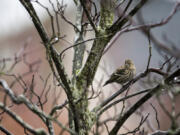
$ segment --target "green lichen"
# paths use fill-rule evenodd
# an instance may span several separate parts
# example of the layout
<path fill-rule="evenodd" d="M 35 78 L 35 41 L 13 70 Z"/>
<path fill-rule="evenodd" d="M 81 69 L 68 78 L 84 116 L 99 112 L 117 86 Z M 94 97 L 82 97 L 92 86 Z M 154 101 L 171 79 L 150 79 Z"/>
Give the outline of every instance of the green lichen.
<path fill-rule="evenodd" d="M 81 128 L 80 133 L 80 135 L 84 135 L 88 133 L 94 124 L 96 119 L 96 114 L 93 112 L 88 111 L 90 110 L 85 110 L 87 111 L 83 113 L 83 119 L 85 120 L 83 124 L 85 127 L 86 128 Z"/>
<path fill-rule="evenodd" d="M 107 31 L 107 27 L 108 28 L 112 25 L 114 17 L 113 12 L 105 8 L 102 8 L 101 11 L 101 18 L 100 25 L 101 26 L 97 27 L 97 31 L 95 37 L 97 37 L 98 38 L 94 40 L 90 53 L 87 59 L 83 68 L 81 69 L 76 68 L 75 77 L 73 91 L 72 89 L 74 100 L 75 106 L 78 111 L 79 124 L 80 130 L 78 134 L 81 135 L 87 135 L 90 130 L 96 121 L 97 117 L 96 113 L 94 112 L 90 112 L 88 108 L 88 94 L 87 90 L 90 85 L 91 85 L 98 67 L 99 63 L 105 48 L 111 37 L 109 35 L 111 34 Z"/>
<path fill-rule="evenodd" d="M 102 8 L 101 11 L 101 18 L 100 25 L 102 29 L 109 28 L 112 24 L 114 19 L 114 15 L 111 11 L 110 13 L 107 9 Z"/>
<path fill-rule="evenodd" d="M 113 10 L 114 10 L 115 1 L 113 2 L 114 1 L 109 1 L 107 0 L 102 3 L 101 4 L 101 10 L 100 15 L 101 17 L 100 22 L 100 26 L 102 29 L 106 29 L 110 27 L 113 23 L 114 19 L 114 14 Z"/>
<path fill-rule="evenodd" d="M 90 130 L 91 128 L 94 124 L 97 118 L 97 116 L 95 112 L 93 112 L 87 111 L 86 114 L 88 116 L 87 123 Z"/>

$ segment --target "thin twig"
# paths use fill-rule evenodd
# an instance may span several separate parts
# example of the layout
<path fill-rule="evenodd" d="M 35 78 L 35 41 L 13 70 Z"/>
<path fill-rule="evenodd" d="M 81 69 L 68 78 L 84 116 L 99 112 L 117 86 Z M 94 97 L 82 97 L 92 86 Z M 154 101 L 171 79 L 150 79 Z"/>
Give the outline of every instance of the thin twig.
<path fill-rule="evenodd" d="M 158 117 L 158 113 L 156 109 L 153 105 L 152 103 L 150 104 L 155 112 L 155 116 L 157 116 L 155 118 L 158 125 L 158 129 L 160 129 L 160 123 Z"/>
<path fill-rule="evenodd" d="M 138 92 L 124 97 L 115 101 L 108 105 L 99 112 L 98 115 L 100 115 L 108 109 L 117 104 L 123 101 L 136 96 L 142 94 L 146 93 L 147 92 L 151 90 L 149 89 L 145 89 L 147 90 L 143 90 Z"/>
<path fill-rule="evenodd" d="M 86 8 L 85 4 L 83 0 L 80 0 L 81 3 L 85 12 L 88 19 L 92 27 L 97 34 L 97 29 L 93 21 L 92 20 L 90 15 L 87 9 Z"/>

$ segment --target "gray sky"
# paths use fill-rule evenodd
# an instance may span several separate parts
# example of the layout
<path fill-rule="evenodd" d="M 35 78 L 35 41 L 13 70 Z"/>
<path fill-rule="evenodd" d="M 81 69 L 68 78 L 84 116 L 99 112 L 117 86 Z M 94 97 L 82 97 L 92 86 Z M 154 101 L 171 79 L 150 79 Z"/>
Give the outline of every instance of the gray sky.
<path fill-rule="evenodd" d="M 0 36 L 1 38 L 7 35 L 7 34 L 11 34 L 18 32 L 19 32 L 24 28 L 28 26 L 31 26 L 31 22 L 29 18 L 30 18 L 24 8 L 20 3 L 19 0 L 1 0 L 0 9 L 0 18 L 4 18 L 0 21 L 1 33 L 0 31 Z M 34 4 L 35 7 L 39 14 L 42 19 L 45 19 L 47 16 L 46 12 L 41 8 L 38 7 L 37 4 Z M 180 0 L 156 0 L 162 2 L 164 1 L 169 2 L 180 1 Z M 38 0 L 42 3 L 48 5 L 48 0 Z M 72 0 L 65 0 L 65 2 L 73 3 Z M 71 6 L 73 4 L 68 4 L 68 6 Z M 54 1 L 56 0 L 51 0 Z M 68 11 L 68 8 L 67 9 Z M 12 32 L 13 30 L 13 33 Z"/>
<path fill-rule="evenodd" d="M 1 19 L 0 24 L 1 31 L 0 32 L 0 38 L 1 38 L 10 34 L 10 35 L 18 32 L 22 31 L 22 29 L 27 27 L 32 26 L 32 24 L 29 16 L 24 8 L 19 1 L 20 0 L 1 0 L 0 3 L 0 18 L 2 18 L 4 19 Z M 34 5 L 37 11 L 39 16 L 40 16 L 42 20 L 47 18 L 47 14 L 45 10 L 35 4 Z M 48 4 L 48 0 L 40 0 L 38 1 L 46 5 L 50 5 Z M 71 0 L 67 0 L 66 2 L 72 2 Z M 68 4 L 69 8 L 72 4 Z M 54 1 L 56 0 L 51 0 Z M 68 8 L 67 9 L 68 11 Z"/>

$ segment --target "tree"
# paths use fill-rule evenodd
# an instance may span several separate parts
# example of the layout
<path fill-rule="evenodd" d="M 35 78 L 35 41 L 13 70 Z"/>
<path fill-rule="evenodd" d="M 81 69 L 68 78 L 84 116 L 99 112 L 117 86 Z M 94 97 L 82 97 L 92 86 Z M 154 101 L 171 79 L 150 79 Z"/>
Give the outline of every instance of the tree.
<path fill-rule="evenodd" d="M 180 6 L 180 2 L 177 2 L 171 13 L 165 18 L 159 22 L 149 24 L 145 23 L 143 18 L 140 13 L 137 18 L 141 24 L 139 25 L 134 21 L 133 16 L 137 14 L 140 9 L 149 1 L 147 0 L 142 0 L 138 1 L 133 5 L 131 0 L 127 1 L 123 0 L 119 2 L 115 0 L 101 0 L 100 2 L 96 2 L 89 0 L 73 0 L 77 10 L 76 17 L 76 23 L 69 21 L 64 14 L 65 10 L 65 5 L 57 0 L 55 4 L 49 0 L 53 10 L 53 15 L 49 9 L 37 0 L 33 1 L 27 0 L 19 0 L 26 10 L 31 18 L 34 25 L 42 41 L 43 46 L 46 50 L 46 57 L 52 72 L 55 79 L 55 84 L 62 88 L 66 94 L 67 98 L 63 104 L 54 105 L 49 114 L 43 108 L 44 102 L 42 102 L 42 96 L 34 91 L 34 75 L 28 88 L 21 76 L 15 80 L 22 85 L 23 93 L 16 95 L 4 79 L 0 80 L 1 89 L 5 92 L 4 98 L 0 105 L 1 110 L 12 118 L 24 128 L 26 134 L 44 135 L 48 134 L 55 135 L 53 122 L 55 123 L 64 130 L 60 133 L 63 134 L 65 130 L 71 134 L 86 135 L 91 133 L 94 134 L 102 134 L 99 130 L 104 124 L 109 135 L 114 135 L 118 134 L 120 129 L 129 118 L 131 115 L 135 114 L 140 107 L 153 96 L 157 94 L 157 100 L 164 90 L 170 95 L 173 103 L 179 92 L 179 82 L 180 70 L 176 63 L 180 57 L 179 53 L 179 49 L 174 46 L 171 48 L 166 46 L 157 39 L 151 32 L 152 28 L 161 26 L 167 24 L 177 11 Z M 104 99 L 99 103 L 94 108 L 90 110 L 89 105 L 89 101 L 100 96 L 101 92 L 100 93 L 93 89 L 93 81 L 102 56 L 113 44 L 109 42 L 119 37 L 124 33 L 135 30 L 139 30 L 149 38 L 149 57 L 147 61 L 147 66 L 144 72 L 138 74 L 130 81 L 123 85 L 121 89 Z M 35 129 L 24 121 L 16 114 L 11 110 L 6 100 L 8 96 L 14 105 L 19 105 L 23 104 L 32 112 L 42 120 L 48 130 L 41 128 Z M 64 38 L 60 32 L 59 17 L 69 24 L 74 28 L 76 38 L 73 45 L 60 52 L 57 51 L 54 45 Z M 33 6 L 34 2 L 46 10 L 51 19 L 52 33 L 51 37 L 48 35 L 40 19 Z M 180 131 L 176 120 L 179 116 L 179 112 L 177 116 L 174 109 L 172 114 L 168 112 L 159 99 L 160 105 L 171 119 L 172 124 L 170 130 L 166 131 L 155 131 L 150 134 L 170 134 L 177 135 Z M 151 57 L 151 42 L 153 42 L 158 50 L 166 57 L 160 68 L 150 67 Z M 72 69 L 72 78 L 69 77 L 65 70 L 66 68 L 63 64 L 63 53 L 71 48 L 74 48 L 73 64 Z M 108 118 L 103 121 L 99 121 L 102 114 L 122 101 L 123 106 L 120 112 L 112 118 Z M 145 85 L 145 80 L 152 87 L 129 95 L 129 90 L 133 84 L 137 83 L 142 77 Z M 133 134 L 137 133 L 142 134 L 147 134 L 147 130 L 142 128 L 142 125 L 147 122 L 148 115 L 144 117 L 140 112 L 141 120 L 136 129 L 135 129 L 124 134 Z M 68 126 L 66 126 L 59 121 L 58 118 L 57 112 L 63 108 L 67 108 L 69 121 Z M 83 64 L 83 59 L 85 59 L 86 45 L 87 41 L 93 41 L 91 49 L 88 53 L 87 58 Z M 142 93 L 143 95 L 128 107 L 125 105 L 129 98 L 141 95 Z M 153 86 L 153 82 L 152 72 L 160 76 L 160 80 Z M 123 5 L 124 7 L 117 19 L 115 17 L 114 9 L 117 9 Z M 88 39 L 84 39 L 88 31 L 93 31 L 94 38 Z M 11 134 L 9 131 L 1 126 L 0 130 L 6 134 Z M 115 121 L 115 123 L 110 130 L 108 121 Z M 32 97 L 37 97 L 38 103 L 33 102 Z M 0 73 L 1 76 L 8 75 L 2 70 Z M 28 89 L 31 91 L 30 97 L 26 95 Z M 6 63 L 5 58 L 0 63 Z M 124 95 L 119 99 L 116 98 L 120 95 Z M 153 108 L 157 114 L 156 108 L 152 105 Z M 95 5 L 100 4 L 100 9 Z M 28 64 L 31 69 L 33 64 Z M 15 57 L 15 63 L 17 63 L 17 57 Z M 132 10 L 129 6 L 133 6 Z M 148 80 L 144 79 L 148 76 Z M 31 73 L 35 71 L 30 70 Z"/>

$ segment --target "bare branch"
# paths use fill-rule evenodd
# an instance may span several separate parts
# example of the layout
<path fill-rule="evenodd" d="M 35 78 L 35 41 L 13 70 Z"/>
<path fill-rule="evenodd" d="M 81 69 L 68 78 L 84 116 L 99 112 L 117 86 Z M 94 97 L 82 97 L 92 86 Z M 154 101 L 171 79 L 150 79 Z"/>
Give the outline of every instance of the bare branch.
<path fill-rule="evenodd" d="M 140 79 L 147 76 L 148 73 L 153 72 L 154 72 L 161 75 L 165 76 L 168 74 L 166 73 L 165 73 L 158 69 L 152 68 L 151 68 L 147 70 L 143 73 L 141 73 L 138 75 L 133 79 L 126 84 L 122 86 L 123 87 L 111 96 L 105 100 L 98 106 L 93 109 L 93 111 L 97 112 L 98 111 L 103 107 L 113 100 L 114 99 L 119 95 L 125 91 L 133 84 Z"/>
<path fill-rule="evenodd" d="M 7 135 L 14 135 L 11 133 L 6 129 L 2 126 L 0 124 L 0 130 Z"/>
<path fill-rule="evenodd" d="M 48 127 L 51 127 L 51 124 L 49 122 L 52 121 L 56 122 L 60 127 L 64 129 L 73 134 L 77 134 L 75 132 L 67 128 L 57 120 L 53 118 L 52 117 L 47 115 L 35 105 L 34 105 L 25 97 L 24 96 L 24 95 L 15 96 L 15 95 L 11 89 L 9 87 L 6 81 L 1 79 L 0 81 L 0 85 L 4 88 L 4 90 L 15 104 L 25 104 L 27 107 L 28 108 L 39 117 L 40 117 L 45 124 L 47 124 L 47 123 L 46 123 L 48 119 L 48 123 L 49 124 Z M 3 104 L 2 107 L 4 106 Z"/>
<path fill-rule="evenodd" d="M 52 38 L 55 37 L 55 33 L 54 20 L 53 16 L 50 12 L 49 9 L 37 0 L 33 1 L 35 2 L 40 5 L 40 6 L 46 10 L 51 20 L 51 24 L 52 34 Z"/>
<path fill-rule="evenodd" d="M 113 128 L 110 133 L 110 135 L 113 135 L 117 133 L 120 128 L 129 117 L 130 116 L 143 104 L 149 99 L 156 93 L 162 89 L 164 86 L 165 88 L 164 84 L 158 84 L 157 86 L 153 88 L 146 94 L 133 105 L 121 118 L 120 116 L 117 122 Z M 180 74 L 180 69 L 177 69 L 176 71 L 167 77 L 164 81 L 167 85 L 169 83 L 170 79 L 173 79 L 171 78 Z"/>
<path fill-rule="evenodd" d="M 0 104 L 0 108 L 6 111 L 6 113 L 10 116 L 23 127 L 33 134 L 35 134 L 40 135 L 37 128 L 36 130 L 28 124 L 23 121 L 18 115 L 13 112 L 8 108 L 6 107 L 1 103 Z M 48 134 L 43 130 L 41 129 L 42 132 L 46 135 Z"/>
<path fill-rule="evenodd" d="M 134 134 L 139 131 L 141 127 L 147 119 L 149 115 L 148 113 L 147 115 L 144 119 L 144 117 L 141 117 L 141 120 L 138 126 L 133 130 L 123 134 L 119 134 L 122 135 Z"/>
<path fill-rule="evenodd" d="M 155 118 L 158 125 L 158 129 L 160 129 L 160 123 L 158 117 L 158 113 L 156 109 L 153 105 L 154 104 L 150 104 L 155 112 L 155 117 L 157 118 Z"/>
<path fill-rule="evenodd" d="M 95 25 L 91 18 L 91 17 L 87 9 L 83 0 L 80 0 L 80 2 L 83 8 L 84 12 L 85 12 L 89 22 L 90 22 L 91 25 L 95 32 L 97 32 L 96 26 Z"/>
<path fill-rule="evenodd" d="M 108 105 L 104 108 L 98 113 L 98 117 L 100 115 L 108 109 L 121 102 L 130 98 L 134 97 L 138 95 L 143 94 L 151 90 L 149 89 L 145 89 L 147 90 L 143 90 L 130 95 L 124 97 L 115 101 Z"/>
<path fill-rule="evenodd" d="M 55 106 L 54 106 L 49 115 L 53 116 L 53 114 L 58 110 L 60 110 L 69 103 L 68 102 L 67 99 L 63 104 Z"/>
<path fill-rule="evenodd" d="M 148 69 L 149 68 L 152 55 L 152 48 L 150 40 L 150 30 L 146 30 L 148 31 L 148 38 L 149 44 L 148 42 L 149 46 L 149 54 L 148 61 L 146 69 L 147 71 Z"/>
<path fill-rule="evenodd" d="M 159 22 L 155 23 L 149 23 L 148 25 L 148 23 L 141 25 L 136 25 L 135 21 L 132 20 L 131 16 L 126 15 L 129 17 L 127 17 L 131 22 L 134 26 L 127 27 L 123 28 L 118 32 L 117 33 L 109 45 L 109 47 L 104 51 L 104 55 L 106 53 L 113 44 L 118 38 L 118 37 L 124 33 L 129 32 L 136 30 L 140 30 L 145 34 L 146 34 L 148 38 L 149 35 L 146 30 L 148 29 L 157 27 L 162 26 L 168 23 L 172 18 L 178 10 L 178 9 L 180 5 L 180 3 L 177 3 L 171 12 L 167 17 L 163 19 Z M 179 58 L 180 56 L 178 54 L 174 54 L 174 52 L 168 48 L 166 48 L 168 47 L 159 41 L 151 34 L 150 40 L 151 39 L 155 44 L 155 45 L 162 49 L 166 52 L 168 52 L 172 55 L 170 56 L 176 56 L 174 57 Z M 141 18 L 143 17 L 138 16 L 139 21 L 143 23 L 144 23 L 143 19 Z M 115 28 L 115 23 L 114 26 Z"/>
<path fill-rule="evenodd" d="M 177 12 L 180 5 L 180 3 L 177 3 L 173 8 L 170 14 L 165 18 L 158 22 L 154 23 L 146 24 L 134 26 L 129 27 L 124 29 L 119 32 L 123 33 L 121 32 L 127 32 L 137 30 L 141 30 L 153 28 L 161 26 L 167 24 L 172 18 L 176 13 Z M 134 24 L 135 25 L 135 22 L 131 22 Z"/>
<path fill-rule="evenodd" d="M 110 28 L 111 31 L 116 33 L 117 32 L 121 29 L 123 25 L 127 23 L 129 19 L 127 18 L 134 16 L 148 0 L 141 0 L 128 14 L 127 16 L 123 16 L 125 17 L 120 21 L 121 18 L 118 18 Z"/>

